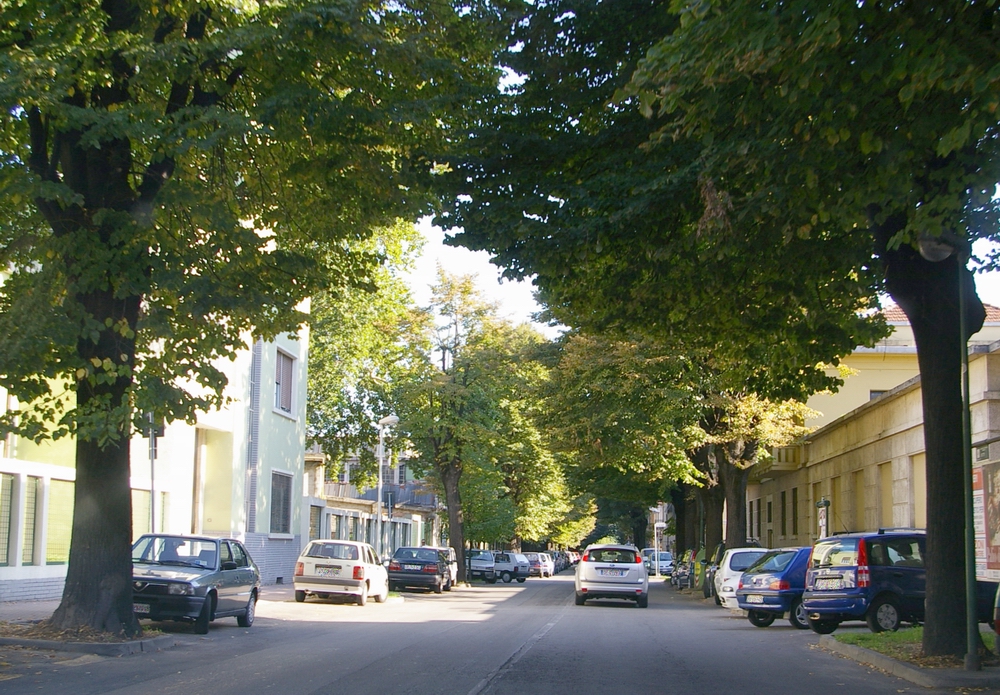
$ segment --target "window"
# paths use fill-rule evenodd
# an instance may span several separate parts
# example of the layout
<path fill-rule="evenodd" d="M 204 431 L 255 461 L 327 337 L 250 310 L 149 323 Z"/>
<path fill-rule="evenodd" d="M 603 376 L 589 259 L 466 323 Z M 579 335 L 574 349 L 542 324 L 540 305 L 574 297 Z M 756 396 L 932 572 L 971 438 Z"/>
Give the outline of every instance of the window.
<path fill-rule="evenodd" d="M 783 537 L 787 535 L 786 519 L 787 519 L 786 508 L 786 491 L 781 491 L 780 496 L 780 526 L 781 536 Z"/>
<path fill-rule="evenodd" d="M 0 474 L 0 566 L 8 566 L 10 562 L 10 532 L 12 524 L 12 499 L 14 476 L 7 474 Z"/>
<path fill-rule="evenodd" d="M 792 529 L 792 536 L 798 536 L 798 499 L 797 488 L 792 488 L 791 493 L 791 507 Z"/>
<path fill-rule="evenodd" d="M 398 463 L 398 483 L 401 485 L 405 485 L 407 481 L 407 464 L 403 463 Z"/>
<path fill-rule="evenodd" d="M 756 517 L 756 538 L 760 539 L 762 536 L 762 515 L 761 504 L 762 500 L 758 498 L 757 502 Z"/>
<path fill-rule="evenodd" d="M 248 557 L 242 546 L 234 542 L 230 543 L 234 560 L 236 563 L 237 567 L 249 567 L 249 562 Z"/>
<path fill-rule="evenodd" d="M 292 411 L 292 390 L 293 358 L 286 354 L 279 351 L 277 357 L 275 380 L 275 408 L 290 415 Z"/>
<path fill-rule="evenodd" d="M 25 566 L 34 565 L 37 516 L 41 493 L 42 479 L 38 477 L 28 476 L 26 480 L 25 510 L 24 517 L 22 562 Z"/>
<path fill-rule="evenodd" d="M 319 538 L 321 534 L 320 529 L 320 524 L 322 508 L 317 506 L 311 505 L 310 508 L 309 539 L 314 539 Z"/>
<path fill-rule="evenodd" d="M 767 510 L 767 523 L 770 524 L 772 523 L 772 501 L 768 499 L 766 508 Z"/>
<path fill-rule="evenodd" d="M 69 551 L 72 529 L 74 501 L 74 482 L 59 480 L 51 480 L 49 490 L 47 521 L 46 564 L 53 565 L 62 565 L 68 563 Z"/>
<path fill-rule="evenodd" d="M 270 533 L 289 534 L 291 529 L 291 512 L 292 476 L 282 473 L 272 472 L 271 489 L 271 506 Z"/>

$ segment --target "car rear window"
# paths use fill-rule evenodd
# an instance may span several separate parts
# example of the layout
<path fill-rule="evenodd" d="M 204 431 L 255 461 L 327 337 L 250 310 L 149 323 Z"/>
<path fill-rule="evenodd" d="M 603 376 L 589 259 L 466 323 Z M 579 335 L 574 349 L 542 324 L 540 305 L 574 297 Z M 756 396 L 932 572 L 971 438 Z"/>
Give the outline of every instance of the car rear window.
<path fill-rule="evenodd" d="M 857 564 L 858 538 L 852 538 L 836 539 L 836 538 L 815 543 L 810 564 L 811 568 L 846 566 L 853 566 Z"/>
<path fill-rule="evenodd" d="M 314 542 L 309 548 L 305 554 L 306 556 L 320 558 L 346 560 L 358 560 L 358 547 L 353 545 L 338 543 L 318 543 Z"/>
<path fill-rule="evenodd" d="M 400 548 L 393 555 L 394 559 L 405 560 L 416 560 L 428 562 L 437 562 L 439 559 L 439 553 L 435 550 L 427 548 Z"/>
<path fill-rule="evenodd" d="M 637 552 L 624 549 L 609 548 L 591 550 L 588 555 L 588 560 L 592 562 L 623 563 L 635 563 L 640 561 Z"/>
<path fill-rule="evenodd" d="M 734 571 L 743 571 L 755 563 L 767 551 L 751 551 L 737 552 L 733 554 L 730 560 L 730 568 Z"/>
<path fill-rule="evenodd" d="M 788 565 L 796 555 L 797 551 L 792 550 L 788 551 L 772 551 L 759 556 L 755 562 L 745 570 L 751 573 L 776 572 L 781 572 L 785 570 Z"/>

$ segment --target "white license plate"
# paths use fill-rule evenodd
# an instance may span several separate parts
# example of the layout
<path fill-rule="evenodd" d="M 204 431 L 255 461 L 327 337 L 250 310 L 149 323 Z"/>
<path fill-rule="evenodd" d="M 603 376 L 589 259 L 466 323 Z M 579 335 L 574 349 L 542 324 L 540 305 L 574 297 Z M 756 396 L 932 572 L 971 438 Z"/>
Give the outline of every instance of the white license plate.
<path fill-rule="evenodd" d="M 402 566 L 404 570 L 413 571 L 417 571 L 421 570 L 421 565 L 416 565 L 406 564 Z"/>
<path fill-rule="evenodd" d="M 756 604 L 763 604 L 764 600 L 762 595 L 747 595 L 746 598 L 747 603 Z"/>
<path fill-rule="evenodd" d="M 141 614 L 150 614 L 150 607 L 148 604 L 134 603 L 133 608 L 134 613 Z"/>
<path fill-rule="evenodd" d="M 841 578 L 823 578 L 815 580 L 815 590 L 838 590 L 843 588 L 843 584 Z"/>
<path fill-rule="evenodd" d="M 625 576 L 627 570 L 621 569 L 600 569 L 599 572 L 601 576 L 620 577 Z"/>
<path fill-rule="evenodd" d="M 341 567 L 337 566 L 316 566 L 316 576 L 339 576 L 341 571 Z"/>

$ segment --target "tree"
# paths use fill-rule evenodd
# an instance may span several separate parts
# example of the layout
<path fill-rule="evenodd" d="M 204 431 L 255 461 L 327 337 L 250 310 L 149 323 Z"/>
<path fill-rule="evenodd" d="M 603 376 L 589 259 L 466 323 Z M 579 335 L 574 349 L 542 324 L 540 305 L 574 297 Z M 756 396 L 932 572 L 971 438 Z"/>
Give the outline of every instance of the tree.
<path fill-rule="evenodd" d="M 1000 102 L 1000 81 L 996 76 L 1000 20 L 993 2 L 893 3 L 843 3 L 795 0 L 752 4 L 728 2 L 677 3 L 681 29 L 661 39 L 638 69 L 630 93 L 661 120 L 653 144 L 699 143 L 695 171 L 728 205 L 714 213 L 706 206 L 705 216 L 721 227 L 752 225 L 772 231 L 759 241 L 763 254 L 799 246 L 801 267 L 823 262 L 837 248 L 842 271 L 867 276 L 880 271 L 879 285 L 864 290 L 871 297 L 878 288 L 890 294 L 908 315 L 916 339 L 922 384 L 928 496 L 926 625 L 922 644 L 927 655 L 964 653 L 964 589 L 953 577 L 963 575 L 963 480 L 960 375 L 961 345 L 981 327 L 985 314 L 963 255 L 975 239 L 997 239 L 998 208 L 993 196 L 1000 173 L 997 106 Z M 959 252 L 940 264 L 925 260 L 916 252 L 922 238 L 945 241 Z M 966 335 L 960 335 L 959 314 L 965 314 Z M 965 303 L 959 306 L 959 283 L 963 284 Z"/>
<path fill-rule="evenodd" d="M 324 287 L 359 284 L 376 259 L 352 248 L 376 226 L 428 211 L 425 179 L 435 166 L 423 153 L 445 148 L 465 104 L 494 81 L 481 49 L 486 49 L 482 8 L 436 2 L 231 4 L 212 0 L 190 4 L 106 0 L 69 6 L 41 2 L 6 5 L 0 25 L 0 250 L 9 275 L 0 294 L 0 382 L 20 403 L 3 421 L 4 430 L 35 438 L 75 435 L 77 472 L 72 542 L 63 601 L 51 620 L 59 627 L 85 626 L 131 636 L 140 631 L 131 606 L 129 439 L 142 411 L 181 420 L 221 403 L 225 377 L 213 362 L 232 357 L 250 335 L 265 339 L 296 328 L 306 317 L 295 309 L 304 298 Z"/>

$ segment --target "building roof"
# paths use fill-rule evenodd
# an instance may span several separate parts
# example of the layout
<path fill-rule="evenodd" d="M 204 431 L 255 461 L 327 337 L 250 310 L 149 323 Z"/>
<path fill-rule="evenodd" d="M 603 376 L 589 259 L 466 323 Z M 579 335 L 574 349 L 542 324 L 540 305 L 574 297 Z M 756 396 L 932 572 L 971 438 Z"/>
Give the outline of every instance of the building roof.
<path fill-rule="evenodd" d="M 892 323 L 909 323 L 908 318 L 898 305 L 892 304 L 883 308 L 882 311 L 887 322 Z M 1000 322 L 1000 308 L 989 304 L 983 304 L 986 311 L 986 322 Z"/>

